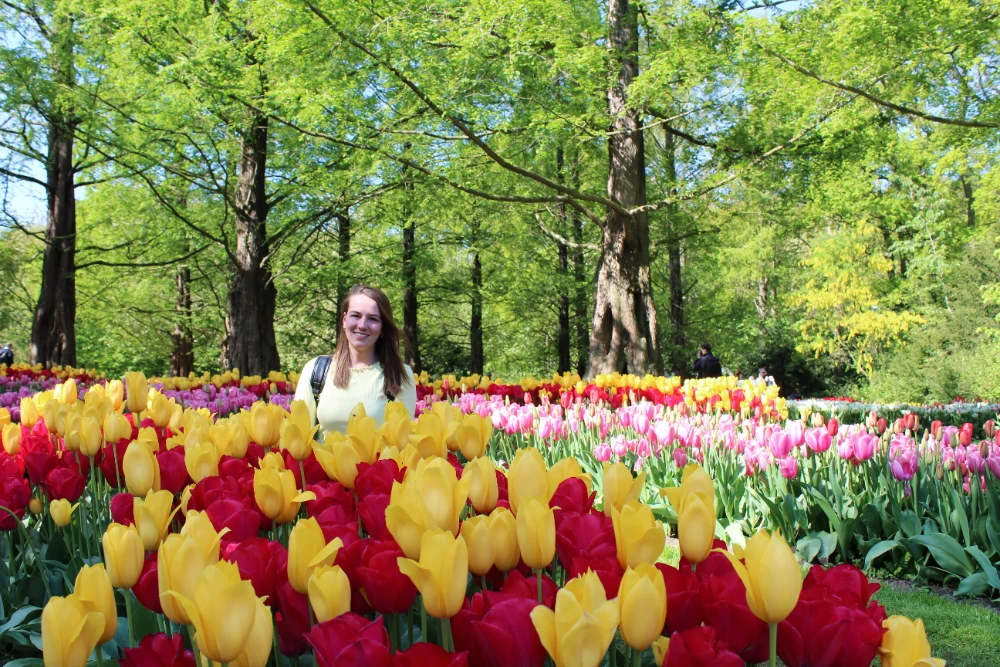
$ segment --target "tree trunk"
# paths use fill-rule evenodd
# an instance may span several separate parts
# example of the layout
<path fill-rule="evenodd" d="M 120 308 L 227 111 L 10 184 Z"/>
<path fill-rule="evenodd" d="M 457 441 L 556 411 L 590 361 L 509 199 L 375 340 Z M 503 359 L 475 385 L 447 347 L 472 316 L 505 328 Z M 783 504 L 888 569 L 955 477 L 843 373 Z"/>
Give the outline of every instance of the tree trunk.
<path fill-rule="evenodd" d="M 75 317 L 76 313 L 75 274 L 75 259 L 76 237 L 74 169 L 73 160 L 75 120 L 73 109 L 61 109 L 57 100 L 53 100 L 48 130 L 48 151 L 46 168 L 47 224 L 40 290 L 33 318 L 28 363 L 39 363 L 47 367 L 55 365 L 76 365 Z M 73 44 L 72 19 L 63 16 L 57 19 L 58 32 L 52 36 L 55 78 L 62 88 L 69 90 L 75 85 L 75 68 L 73 62 Z"/>
<path fill-rule="evenodd" d="M 648 221 L 645 213 L 630 215 L 609 208 L 602 232 L 601 254 L 598 266 L 588 376 L 617 371 L 639 374 L 655 371 L 661 372 L 656 314 L 650 276 Z M 608 92 L 609 113 L 612 119 L 608 140 L 609 162 L 608 196 L 627 209 L 646 204 L 644 142 L 638 111 L 627 107 L 627 88 L 638 74 L 638 32 L 636 7 L 627 0 L 610 0 L 608 11 L 609 31 L 609 59 L 619 74 Z"/>
<path fill-rule="evenodd" d="M 403 290 L 403 321 L 404 337 L 408 344 L 404 346 L 405 350 L 405 361 L 410 366 L 414 373 L 421 373 L 422 365 L 419 344 L 417 288 L 415 233 L 415 222 L 411 214 L 409 202 L 405 201 L 404 207 L 403 247 L 402 262 Z M 410 197 L 412 191 L 412 183 L 406 183 L 404 187 L 404 196 Z"/>
<path fill-rule="evenodd" d="M 967 218 L 967 226 L 973 229 L 976 225 L 976 212 L 974 206 L 974 194 L 971 181 L 968 177 L 963 175 L 959 180 L 962 186 L 964 197 L 966 202 Z"/>
<path fill-rule="evenodd" d="M 177 301 L 176 305 L 177 317 L 172 337 L 173 347 L 170 362 L 170 373 L 174 376 L 186 376 L 193 371 L 194 365 L 193 339 L 191 326 L 192 312 L 192 307 L 190 283 L 190 268 L 186 266 L 179 266 L 176 277 L 177 287 Z"/>
<path fill-rule="evenodd" d="M 349 211 L 346 210 L 336 215 L 338 226 L 338 263 L 336 308 L 339 318 L 339 309 L 349 290 L 348 281 L 348 264 L 350 257 L 350 249 L 352 232 L 350 215 Z M 340 322 L 336 322 L 336 329 L 338 339 L 341 329 Z"/>
<path fill-rule="evenodd" d="M 569 261 L 568 247 L 565 243 L 557 241 L 558 259 L 559 292 L 558 301 L 558 334 L 557 343 L 558 359 L 557 370 L 560 374 L 568 372 L 571 366 L 570 302 L 568 277 Z M 564 183 L 563 167 L 564 155 L 562 146 L 558 146 L 556 155 L 558 183 Z M 565 233 L 567 217 L 567 207 L 564 202 L 560 207 L 560 213 L 561 233 Z"/>
<path fill-rule="evenodd" d="M 583 249 L 584 238 L 583 217 L 575 208 L 571 214 L 573 227 L 575 247 L 573 255 L 573 265 L 575 290 L 574 299 L 574 316 L 576 331 L 576 341 L 577 355 L 576 372 L 581 376 L 585 375 L 588 367 L 589 351 L 589 338 L 587 310 L 589 285 L 587 279 L 585 260 Z M 579 189 L 579 170 L 575 163 L 572 172 L 574 188 Z"/>
<path fill-rule="evenodd" d="M 226 365 L 228 369 L 238 368 L 245 375 L 263 375 L 280 368 L 274 325 L 276 298 L 277 293 L 268 261 L 270 249 L 266 226 L 266 219 L 270 209 L 266 191 L 266 170 L 268 123 L 267 117 L 254 114 L 242 143 L 235 207 L 236 227 L 236 245 L 228 301 L 228 339 L 226 349 Z"/>
<path fill-rule="evenodd" d="M 469 370 L 470 374 L 484 374 L 484 360 L 482 318 L 482 268 L 478 244 L 474 250 L 471 277 L 472 286 L 471 303 L 470 336 L 470 353 Z M 478 232 L 478 222 L 475 228 Z"/>
<path fill-rule="evenodd" d="M 667 244 L 670 301 L 669 318 L 671 329 L 671 370 L 678 375 L 684 375 L 688 367 L 685 351 L 687 343 L 685 328 L 684 297 L 682 274 L 682 248 L 680 239 L 679 208 L 676 204 L 671 204 L 667 209 L 668 226 L 669 234 Z M 670 192 L 674 192 L 677 179 L 675 157 L 675 137 L 668 127 L 665 127 L 665 153 L 664 157 L 665 177 L 671 184 Z"/>

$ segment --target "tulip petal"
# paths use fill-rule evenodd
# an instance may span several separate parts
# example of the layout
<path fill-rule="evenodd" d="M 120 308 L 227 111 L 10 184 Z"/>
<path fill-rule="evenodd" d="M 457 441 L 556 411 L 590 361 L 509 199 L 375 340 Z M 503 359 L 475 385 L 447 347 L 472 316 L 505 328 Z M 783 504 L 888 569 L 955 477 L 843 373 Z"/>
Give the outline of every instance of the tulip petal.
<path fill-rule="evenodd" d="M 539 605 L 534 608 L 530 613 L 531 620 L 542 644 L 548 654 L 553 660 L 557 660 L 557 648 L 556 619 L 555 612 L 547 607 Z"/>
<path fill-rule="evenodd" d="M 336 557 L 336 554 L 343 545 L 341 538 L 337 537 L 325 545 L 315 556 L 312 560 L 308 562 L 307 567 L 312 568 L 319 566 L 329 559 L 330 562 L 326 564 L 331 564 Z"/>

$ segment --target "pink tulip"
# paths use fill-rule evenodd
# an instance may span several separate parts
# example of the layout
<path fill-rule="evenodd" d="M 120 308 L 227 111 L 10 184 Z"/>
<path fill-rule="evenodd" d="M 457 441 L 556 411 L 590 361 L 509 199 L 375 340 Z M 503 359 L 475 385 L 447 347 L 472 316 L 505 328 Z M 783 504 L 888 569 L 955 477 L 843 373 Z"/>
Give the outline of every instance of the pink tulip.
<path fill-rule="evenodd" d="M 632 425 L 633 429 L 640 435 L 646 435 L 649 430 L 650 424 L 649 418 L 644 414 L 640 413 L 635 416 Z"/>
<path fill-rule="evenodd" d="M 608 445 L 604 444 L 594 446 L 593 451 L 594 456 L 597 461 L 603 463 L 610 461 L 612 457 L 612 450 Z"/>
<path fill-rule="evenodd" d="M 986 462 L 977 446 L 971 446 L 967 448 L 967 461 L 968 469 L 974 474 L 978 475 L 984 472 L 986 466 Z"/>
<path fill-rule="evenodd" d="M 659 421 L 654 424 L 653 431 L 658 443 L 664 446 L 671 446 L 676 436 L 676 427 L 669 422 Z"/>
<path fill-rule="evenodd" d="M 786 479 L 794 479 L 798 473 L 798 460 L 793 457 L 787 457 L 779 460 L 779 470 L 782 476 Z"/>
<path fill-rule="evenodd" d="M 791 437 L 786 433 L 782 431 L 775 431 L 769 439 L 769 443 L 771 451 L 776 458 L 783 458 L 788 456 L 793 447 L 793 442 Z"/>
<path fill-rule="evenodd" d="M 832 441 L 831 435 L 827 430 L 820 428 L 806 430 L 805 437 L 805 444 L 813 451 L 819 453 L 825 452 L 831 447 Z"/>
<path fill-rule="evenodd" d="M 868 434 L 859 434 L 853 444 L 854 454 L 858 461 L 865 461 L 870 459 L 874 456 L 879 440 L 876 436 Z"/>
<path fill-rule="evenodd" d="M 673 457 L 675 464 L 678 468 L 682 468 L 686 466 L 688 459 L 686 452 L 680 448 L 676 448 L 673 452 Z"/>
<path fill-rule="evenodd" d="M 891 470 L 896 479 L 903 481 L 907 481 L 913 478 L 918 466 L 918 459 L 914 450 L 898 452 L 891 464 Z"/>
<path fill-rule="evenodd" d="M 989 458 L 986 461 L 987 466 L 992 473 L 996 478 L 1000 479 L 1000 456 L 995 455 L 991 454 Z"/>

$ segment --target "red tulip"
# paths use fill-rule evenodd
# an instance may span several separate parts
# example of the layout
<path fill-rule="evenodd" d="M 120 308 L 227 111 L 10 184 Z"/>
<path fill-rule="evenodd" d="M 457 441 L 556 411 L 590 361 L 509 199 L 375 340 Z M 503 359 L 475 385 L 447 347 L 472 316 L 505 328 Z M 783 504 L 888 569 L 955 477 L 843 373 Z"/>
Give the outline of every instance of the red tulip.
<path fill-rule="evenodd" d="M 54 454 L 43 451 L 37 451 L 31 453 L 24 457 L 26 470 L 27 470 L 31 483 L 36 486 L 40 486 L 43 484 L 48 472 L 59 465 L 59 460 Z"/>
<path fill-rule="evenodd" d="M 657 563 L 656 566 L 660 571 L 663 577 L 668 597 L 666 618 L 664 634 L 668 636 L 674 632 L 681 632 L 701 624 L 703 617 L 700 601 L 700 583 L 698 577 L 688 569 L 680 570 L 664 563 Z"/>
<path fill-rule="evenodd" d="M 305 471 L 306 484 L 311 485 L 330 480 L 316 458 L 314 453 L 310 453 L 308 457 L 302 461 L 302 467 Z M 291 452 L 285 449 L 284 456 L 286 469 L 290 470 L 293 474 L 295 480 L 296 488 L 300 489 L 304 488 L 302 484 L 302 477 L 299 462 L 292 457 Z"/>
<path fill-rule="evenodd" d="M 983 428 L 984 433 L 987 438 L 993 438 L 997 431 L 997 427 L 995 421 L 991 419 L 984 423 Z"/>
<path fill-rule="evenodd" d="M 381 614 L 400 613 L 406 612 L 412 605 L 416 595 L 416 588 L 411 580 L 400 572 L 397 562 L 397 558 L 404 555 L 401 549 L 393 542 L 371 542 L 364 551 L 360 565 L 356 570 L 365 597 L 371 606 Z"/>
<path fill-rule="evenodd" d="M 450 653 L 435 644 L 420 642 L 413 645 L 405 651 L 396 654 L 393 658 L 391 664 L 395 667 L 468 667 L 468 652 Z"/>
<path fill-rule="evenodd" d="M 112 518 L 114 522 L 127 526 L 134 524 L 134 496 L 127 493 L 118 493 L 111 498 L 110 505 Z"/>
<path fill-rule="evenodd" d="M 483 617 L 481 621 L 473 621 L 471 624 L 475 638 L 481 647 L 486 658 L 486 664 L 492 667 L 534 667 L 545 662 L 546 652 L 540 641 L 529 614 L 537 604 L 537 599 L 519 598 L 501 601 L 491 608 Z"/>
<path fill-rule="evenodd" d="M 217 476 L 210 476 L 204 478 L 194 486 L 188 504 L 188 510 L 204 511 L 214 502 L 222 498 L 231 498 L 250 508 L 256 505 L 252 501 L 252 477 L 247 481 L 231 478 L 224 478 Z"/>
<path fill-rule="evenodd" d="M 107 443 L 103 448 L 101 454 L 101 461 L 99 467 L 105 479 L 110 486 L 114 488 L 122 488 L 125 486 L 124 467 L 123 465 L 124 455 L 130 440 L 126 438 L 122 438 L 116 443 Z"/>
<path fill-rule="evenodd" d="M 387 527 L 385 516 L 385 512 L 390 500 L 390 496 L 385 494 L 369 494 L 358 503 L 357 509 L 366 532 L 376 540 L 392 540 L 393 538 Z"/>
<path fill-rule="evenodd" d="M 223 478 L 232 478 L 238 480 L 242 480 L 248 477 L 252 484 L 253 473 L 253 468 L 247 460 L 243 458 L 236 458 L 228 456 L 221 456 L 219 464 L 219 476 Z"/>
<path fill-rule="evenodd" d="M 0 478 L 12 477 L 15 478 L 23 477 L 24 471 L 24 460 L 20 456 L 16 457 L 12 457 L 4 451 L 0 450 Z"/>
<path fill-rule="evenodd" d="M 139 602 L 148 609 L 156 613 L 163 613 L 159 595 L 158 570 L 157 552 L 153 552 L 146 555 L 140 576 L 132 591 Z"/>
<path fill-rule="evenodd" d="M 595 558 L 583 556 L 577 557 L 572 560 L 567 574 L 567 579 L 575 578 L 584 574 L 589 570 L 593 570 L 599 577 L 605 589 L 607 598 L 612 599 L 617 597 L 624 571 L 620 565 L 616 555 L 607 557 Z M 557 550 L 558 548 L 558 535 L 557 537 Z"/>
<path fill-rule="evenodd" d="M 589 493 L 585 482 L 579 478 L 574 477 L 565 479 L 561 482 L 550 500 L 549 504 L 554 510 L 557 529 L 563 516 L 570 514 L 586 514 L 592 510 L 596 492 Z"/>
<path fill-rule="evenodd" d="M 617 552 L 612 519 L 602 513 L 596 514 L 562 514 L 556 532 L 556 546 L 559 562 L 565 565 L 570 564 L 577 558 L 583 557 L 593 559 L 616 557 Z"/>
<path fill-rule="evenodd" d="M 17 517 L 22 518 L 31 497 L 31 491 L 28 481 L 22 477 L 7 477 L 0 479 L 0 505 L 12 511 Z M 18 528 L 18 523 L 8 512 L 0 512 L 0 531 L 10 531 Z M 74 498 L 71 502 L 77 500 Z"/>
<path fill-rule="evenodd" d="M 309 620 L 308 597 L 294 590 L 287 580 L 275 588 L 275 595 L 278 611 L 275 617 L 280 652 L 287 656 L 297 656 L 305 652 L 308 648 L 306 634 L 309 630 Z"/>
<path fill-rule="evenodd" d="M 73 469 L 66 467 L 55 467 L 46 474 L 43 486 L 49 499 L 65 499 L 72 503 L 77 501 L 82 496 L 86 481 L 83 475 Z"/>
<path fill-rule="evenodd" d="M 839 429 L 839 421 L 835 418 L 832 417 L 826 424 L 827 431 L 831 437 L 836 437 L 838 433 Z"/>
<path fill-rule="evenodd" d="M 161 451 L 155 454 L 160 471 L 161 489 L 168 490 L 175 495 L 181 493 L 186 486 L 191 482 L 185 463 L 183 449 L 179 447 L 169 450 Z"/>
<path fill-rule="evenodd" d="M 192 651 L 184 649 L 183 639 L 180 634 L 169 637 L 163 632 L 144 636 L 137 648 L 124 648 L 125 658 L 119 661 L 120 667 L 195 667 L 196 663 Z"/>
<path fill-rule="evenodd" d="M 328 507 L 339 507 L 344 521 L 357 520 L 355 514 L 355 501 L 354 494 L 338 482 L 325 479 L 321 482 L 309 485 L 307 490 L 312 491 L 317 497 L 305 503 L 306 510 L 311 517 L 323 513 Z"/>
<path fill-rule="evenodd" d="M 715 629 L 710 626 L 696 626 L 682 632 L 675 632 L 670 637 L 669 647 L 663 663 L 664 667 L 742 667 L 746 664 L 743 659 L 735 653 L 729 650 L 725 642 L 717 639 Z"/>
<path fill-rule="evenodd" d="M 392 664 L 388 646 L 388 634 L 383 626 L 381 616 L 372 622 L 354 613 L 347 613 L 325 622 L 317 624 L 306 634 L 306 640 L 314 648 L 317 667 L 327 667 L 355 665 L 365 665 L 373 667 L 388 666 Z"/>
<path fill-rule="evenodd" d="M 220 532 L 226 527 L 230 530 L 221 538 L 225 542 L 241 542 L 258 537 L 261 521 L 261 515 L 257 512 L 248 508 L 244 504 L 230 498 L 224 498 L 214 502 L 205 509 L 215 529 Z"/>
<path fill-rule="evenodd" d="M 502 593 L 509 597 L 535 600 L 537 606 L 537 581 L 535 576 L 527 577 L 519 571 L 515 570 L 510 572 L 501 589 Z M 559 588 L 552 579 L 542 574 L 542 604 L 554 609 L 555 598 Z"/>
<path fill-rule="evenodd" d="M 887 431 L 888 424 L 887 420 L 883 417 L 878 419 L 876 423 L 876 427 L 877 431 L 880 435 L 885 433 L 886 429 Z"/>
<path fill-rule="evenodd" d="M 401 469 L 393 459 L 380 459 L 375 464 L 359 463 L 357 467 L 358 473 L 355 482 L 355 491 L 361 500 L 372 494 L 385 495 L 390 495 L 393 482 L 402 482 L 405 474 L 405 468 Z"/>
<path fill-rule="evenodd" d="M 789 667 L 827 667 L 834 665 L 841 667 L 868 667 L 872 662 L 881 643 L 885 629 L 874 621 L 862 610 L 847 606 L 836 606 L 824 601 L 806 601 L 800 600 L 788 618 L 779 625 L 777 652 L 783 663 Z"/>
<path fill-rule="evenodd" d="M 223 546 L 221 555 L 222 559 L 236 564 L 239 569 L 241 578 L 251 582 L 258 597 L 265 598 L 266 603 L 272 606 L 276 605 L 275 588 L 287 581 L 287 551 L 281 543 L 256 537 L 239 542 L 228 543 Z"/>
<path fill-rule="evenodd" d="M 763 662 L 769 658 L 769 634 L 768 625 L 756 617 L 748 607 L 746 597 L 746 588 L 735 571 L 725 576 L 701 576 L 701 598 L 700 602 L 705 622 L 715 628 L 717 637 L 725 642 L 731 650 L 748 662 L 753 663 Z"/>
<path fill-rule="evenodd" d="M 940 439 L 942 427 L 943 427 L 941 420 L 934 420 L 931 424 L 931 432 L 934 438 Z"/>

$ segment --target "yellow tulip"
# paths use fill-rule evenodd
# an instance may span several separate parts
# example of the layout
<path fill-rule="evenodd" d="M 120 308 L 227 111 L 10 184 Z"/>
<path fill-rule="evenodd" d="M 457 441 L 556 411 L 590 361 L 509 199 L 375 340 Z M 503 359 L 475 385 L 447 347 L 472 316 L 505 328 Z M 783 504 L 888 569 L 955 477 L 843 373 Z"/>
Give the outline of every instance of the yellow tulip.
<path fill-rule="evenodd" d="M 507 473 L 508 481 L 508 494 L 511 510 L 516 516 L 520 506 L 532 498 L 536 498 L 542 502 L 547 503 L 549 499 L 547 470 L 541 454 L 535 447 L 528 447 L 517 451 Z"/>
<path fill-rule="evenodd" d="M 639 500 L 640 494 L 645 485 L 646 475 L 645 471 L 641 472 L 634 480 L 628 467 L 619 462 L 612 465 L 608 463 L 604 463 L 602 490 L 604 501 L 604 513 L 608 516 L 612 516 L 612 509 L 620 511 L 624 505 L 630 502 Z"/>
<path fill-rule="evenodd" d="M 21 426 L 19 423 L 9 423 L 3 426 L 2 434 L 3 446 L 8 455 L 12 456 L 16 456 L 20 450 Z"/>
<path fill-rule="evenodd" d="M 409 441 L 409 436 L 412 430 L 412 417 L 402 402 L 394 401 L 388 403 L 386 407 L 383 425 L 377 430 L 375 438 L 378 444 L 377 448 L 381 450 L 387 447 L 395 447 L 399 450 L 403 449 Z"/>
<path fill-rule="evenodd" d="M 418 418 L 413 428 L 414 438 L 420 439 L 429 438 L 433 445 L 433 449 L 440 457 L 445 457 L 447 453 L 447 447 L 445 437 L 445 424 L 438 414 L 431 412 L 424 412 Z"/>
<path fill-rule="evenodd" d="M 79 390 L 76 382 L 74 378 L 68 378 L 60 387 L 61 390 L 58 397 L 59 401 L 68 406 L 72 406 L 76 404 L 79 399 Z"/>
<path fill-rule="evenodd" d="M 567 457 L 555 463 L 547 472 L 548 482 L 548 494 L 550 499 L 555 493 L 559 485 L 567 479 L 574 478 L 581 478 L 586 484 L 588 491 L 591 489 L 591 479 L 589 473 L 584 472 L 580 464 L 575 457 Z"/>
<path fill-rule="evenodd" d="M 667 596 L 663 576 L 656 567 L 648 563 L 641 563 L 634 568 L 629 568 L 623 576 L 617 597 L 622 637 L 627 644 L 634 649 L 644 651 L 650 647 L 663 630 L 667 612 Z"/>
<path fill-rule="evenodd" d="M 350 416 L 345 433 L 346 438 L 353 438 L 358 446 L 358 450 L 362 455 L 363 461 L 370 464 L 375 462 L 375 443 L 376 423 L 375 419 L 366 415 L 363 404 L 359 403 Z"/>
<path fill-rule="evenodd" d="M 672 487 L 660 489 L 659 493 L 669 500 L 675 511 L 679 514 L 683 497 L 688 494 L 694 494 L 700 497 L 704 503 L 714 514 L 715 500 L 715 494 L 714 485 L 709 475 L 698 464 L 690 464 L 683 470 L 681 487 Z"/>
<path fill-rule="evenodd" d="M 602 605 L 607 602 L 606 591 L 600 577 L 590 569 L 586 573 L 566 582 L 565 589 L 572 593 L 585 611 L 593 613 Z"/>
<path fill-rule="evenodd" d="M 598 667 L 615 635 L 619 620 L 618 609 L 613 601 L 606 601 L 593 611 L 588 611 L 571 591 L 565 588 L 558 590 L 554 611 L 544 606 L 536 606 L 529 615 L 544 648 L 557 667 Z"/>
<path fill-rule="evenodd" d="M 213 661 L 227 663 L 236 660 L 244 651 L 255 623 L 258 601 L 251 583 L 241 579 L 238 567 L 233 563 L 222 561 L 205 567 L 198 578 L 194 596 L 189 597 L 176 591 L 168 591 L 167 596 L 174 599 L 176 604 L 183 607 L 195 629 L 195 640 L 202 655 Z"/>
<path fill-rule="evenodd" d="M 104 418 L 103 427 L 105 438 L 109 443 L 116 443 L 122 439 L 131 437 L 132 430 L 132 426 L 126 418 L 121 414 L 117 412 L 111 412 Z"/>
<path fill-rule="evenodd" d="M 357 467 L 360 462 L 367 462 L 367 456 L 365 445 L 353 436 L 336 438 L 333 434 L 329 434 L 323 446 L 313 447 L 317 460 L 329 478 L 337 481 L 350 490 L 354 490 L 354 483 L 358 473 Z"/>
<path fill-rule="evenodd" d="M 21 424 L 29 428 L 33 428 L 37 423 L 41 417 L 38 405 L 34 399 L 30 397 L 21 398 L 20 404 Z"/>
<path fill-rule="evenodd" d="M 148 492 L 160 490 L 160 468 L 157 460 L 146 441 L 138 439 L 128 444 L 122 460 L 122 464 L 127 490 L 135 496 L 145 497 Z"/>
<path fill-rule="evenodd" d="M 656 667 L 662 667 L 664 663 L 669 650 L 669 638 L 665 636 L 660 636 L 652 645 Z"/>
<path fill-rule="evenodd" d="M 159 548 L 157 568 L 159 596 L 164 615 L 176 623 L 190 624 L 192 620 L 189 611 L 173 593 L 178 594 L 190 600 L 194 599 L 195 591 L 200 585 L 199 577 L 210 564 L 202 548 L 193 537 L 179 534 L 170 534 Z"/>
<path fill-rule="evenodd" d="M 727 550 L 718 550 L 729 558 L 745 586 L 748 605 L 756 617 L 768 624 L 779 624 L 789 615 L 797 603 L 802 587 L 802 576 L 795 556 L 778 531 L 772 535 L 762 528 L 748 540 L 743 552 L 743 563 Z"/>
<path fill-rule="evenodd" d="M 706 559 L 711 551 L 714 537 L 716 518 L 713 512 L 705 504 L 700 496 L 692 493 L 687 495 L 683 498 L 678 519 L 678 536 L 682 555 L 691 563 L 699 563 Z"/>
<path fill-rule="evenodd" d="M 927 639 L 922 619 L 912 620 L 904 616 L 894 615 L 883 621 L 882 626 L 887 630 L 882 639 L 881 645 L 878 651 L 883 667 L 944 667 L 946 661 L 931 657 L 931 648 Z"/>
<path fill-rule="evenodd" d="M 495 463 L 488 457 L 482 456 L 471 460 L 465 465 L 462 478 L 469 478 L 469 499 L 476 512 L 480 514 L 487 514 L 493 511 L 497 504 L 499 496 L 499 490 L 497 481 Z"/>
<path fill-rule="evenodd" d="M 330 620 L 350 611 L 351 603 L 351 587 L 347 576 L 338 565 L 317 567 L 308 580 L 308 594 L 309 602 L 318 623 Z"/>
<path fill-rule="evenodd" d="M 461 525 L 461 534 L 467 545 L 468 553 L 469 571 L 476 576 L 483 576 L 489 572 L 495 563 L 495 549 L 489 525 L 489 517 L 485 515 L 479 515 L 465 520 Z"/>
<path fill-rule="evenodd" d="M 343 546 L 342 539 L 336 538 L 328 544 L 316 518 L 309 517 L 298 521 L 292 529 L 289 538 L 287 569 L 288 579 L 294 589 L 301 594 L 308 594 L 308 585 L 309 579 L 315 569 L 324 565 L 329 566 L 333 564 L 339 549 Z"/>
<path fill-rule="evenodd" d="M 419 560 L 423 534 L 428 530 L 440 529 L 449 531 L 453 535 L 458 535 L 460 514 L 467 501 L 470 481 L 466 479 L 458 480 L 454 468 L 444 459 L 421 459 L 415 468 L 409 469 L 403 483 L 395 482 L 392 488 L 389 505 L 386 510 L 386 521 L 387 527 L 407 556 Z"/>
<path fill-rule="evenodd" d="M 613 524 L 616 541 L 618 561 L 623 568 L 635 567 L 641 563 L 655 563 L 662 553 L 665 543 L 666 536 L 661 522 L 655 520 L 651 508 L 636 501 L 631 501 L 623 506 L 621 511 L 614 509 L 612 513 Z"/>
<path fill-rule="evenodd" d="M 80 423 L 80 429 L 81 445 L 80 450 L 83 455 L 90 457 L 94 456 L 100 451 L 103 444 L 103 435 L 101 429 L 101 417 L 94 409 L 88 409 L 84 414 Z"/>
<path fill-rule="evenodd" d="M 133 513 L 136 525 L 146 551 L 154 551 L 167 533 L 172 519 L 177 510 L 171 511 L 174 496 L 167 490 L 156 491 L 150 490 L 144 498 L 134 497 L 133 502 Z"/>
<path fill-rule="evenodd" d="M 287 523 L 293 520 L 298 513 L 300 503 L 316 498 L 314 492 L 299 493 L 296 487 L 294 475 L 291 471 L 269 466 L 264 466 L 254 471 L 254 495 L 258 506 L 264 515 L 279 523 Z"/>
<path fill-rule="evenodd" d="M 127 406 L 130 412 L 137 414 L 146 410 L 148 399 L 148 383 L 144 374 L 140 371 L 125 373 L 124 381 L 127 391 Z"/>
<path fill-rule="evenodd" d="M 29 510 L 32 514 L 36 515 L 40 514 L 43 510 L 43 505 L 40 499 L 34 496 L 29 502 Z"/>
<path fill-rule="evenodd" d="M 230 530 L 225 527 L 221 532 L 217 532 L 207 513 L 192 510 L 185 515 L 185 523 L 181 530 L 181 534 L 194 538 L 206 555 L 206 561 L 210 563 L 219 560 L 221 537 Z"/>
<path fill-rule="evenodd" d="M 116 523 L 110 523 L 102 538 L 102 543 L 107 573 L 113 586 L 119 588 L 132 588 L 138 580 L 144 563 L 144 550 L 142 540 L 135 526 L 126 526 Z"/>
<path fill-rule="evenodd" d="M 236 660 L 229 663 L 230 667 L 266 667 L 272 651 L 273 632 L 271 611 L 262 598 L 257 598 L 255 605 L 255 614 L 249 638 L 242 652 Z"/>
<path fill-rule="evenodd" d="M 419 561 L 402 557 L 397 559 L 401 573 L 409 577 L 420 592 L 428 614 L 436 618 L 451 618 L 459 612 L 464 601 L 469 570 L 467 545 L 462 537 L 456 537 L 448 531 L 440 530 L 429 530 L 423 534 Z"/>
<path fill-rule="evenodd" d="M 159 440 L 157 436 L 156 431 L 153 427 L 143 427 L 138 429 L 137 440 L 143 440 L 149 447 L 153 453 L 157 453 L 160 449 Z M 173 448 L 168 444 L 167 449 Z"/>
<path fill-rule="evenodd" d="M 196 483 L 207 477 L 218 476 L 218 468 L 220 456 L 218 451 L 213 442 L 209 441 L 191 445 L 185 444 L 184 451 L 185 466 L 192 480 Z"/>
<path fill-rule="evenodd" d="M 544 502 L 532 496 L 521 506 L 521 510 L 516 516 L 516 526 L 517 540 L 522 559 L 527 566 L 533 569 L 540 569 L 548 566 L 552 561 L 555 554 L 556 531 L 553 510 Z"/>
<path fill-rule="evenodd" d="M 79 503 L 71 505 L 68 500 L 62 499 L 59 499 L 50 501 L 50 514 L 56 526 L 62 528 L 70 524 L 73 511 L 79 506 Z"/>
<path fill-rule="evenodd" d="M 75 594 L 64 597 L 52 597 L 44 607 L 41 617 L 41 628 L 44 664 L 48 667 L 79 667 L 85 664 L 102 636 L 105 628 L 105 620 L 102 614 L 78 598 Z"/>
<path fill-rule="evenodd" d="M 277 405 L 269 405 L 262 402 L 257 402 L 251 407 L 249 420 L 251 435 L 256 443 L 265 448 L 271 447 L 278 442 L 280 435 L 280 424 L 284 417 L 284 409 Z M 280 413 L 272 409 L 272 406 L 281 411 Z"/>
<path fill-rule="evenodd" d="M 508 572 L 516 568 L 521 559 L 517 536 L 516 521 L 514 517 L 508 509 L 503 507 L 496 507 L 489 516 L 489 526 L 494 548 L 495 565 L 500 572 Z"/>
<path fill-rule="evenodd" d="M 117 611 L 112 584 L 103 564 L 99 563 L 91 566 L 84 566 L 77 574 L 74 585 L 74 594 L 83 602 L 90 605 L 103 615 L 104 622 L 103 632 L 97 643 L 102 645 L 114 637 L 117 629 L 118 621 Z"/>
<path fill-rule="evenodd" d="M 114 379 L 108 382 L 106 386 L 106 392 L 108 397 L 111 402 L 114 411 L 119 411 L 124 401 L 124 386 L 121 380 Z"/>
<path fill-rule="evenodd" d="M 464 416 L 461 422 L 454 431 L 453 438 L 464 457 L 468 460 L 485 455 L 488 443 L 492 435 L 492 424 L 490 420 L 473 413 Z"/>

